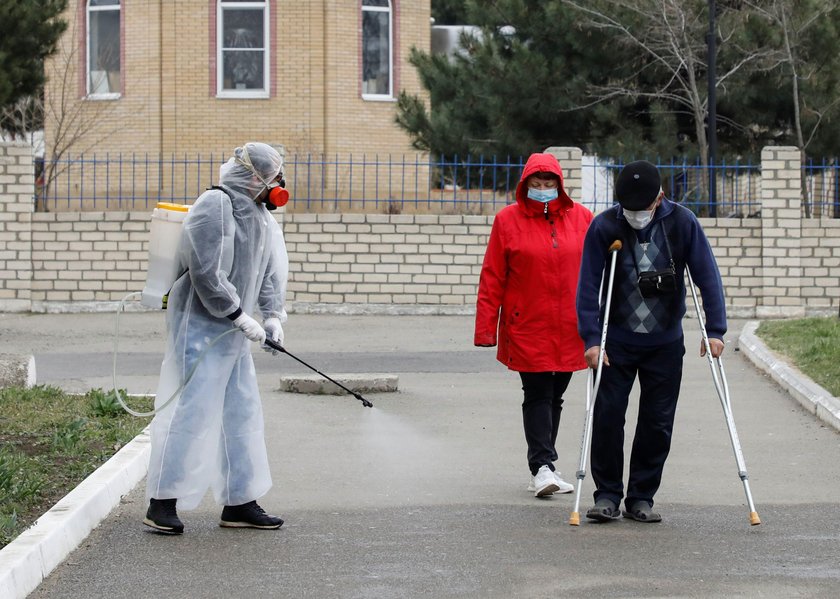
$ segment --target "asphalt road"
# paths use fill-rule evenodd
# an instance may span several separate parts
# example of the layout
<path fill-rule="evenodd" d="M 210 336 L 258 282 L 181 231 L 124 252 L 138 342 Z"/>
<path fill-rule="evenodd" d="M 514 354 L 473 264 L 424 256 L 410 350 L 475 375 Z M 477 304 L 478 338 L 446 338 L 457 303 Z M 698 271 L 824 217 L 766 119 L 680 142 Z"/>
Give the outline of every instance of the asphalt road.
<path fill-rule="evenodd" d="M 495 363 L 493 350 L 473 348 L 471 316 L 364 316 L 292 315 L 286 329 L 286 347 L 326 372 L 397 372 L 400 391 L 370 396 L 376 407 L 367 410 L 350 397 L 297 395 L 277 391 L 279 376 L 299 369 L 286 357 L 257 356 L 274 486 L 259 503 L 287 520 L 279 531 L 230 530 L 217 527 L 220 510 L 208 497 L 196 511 L 181 513 L 187 529 L 182 537 L 159 536 L 140 524 L 146 506 L 141 485 L 30 596 L 35 598 L 92 597 L 127 598 L 330 597 L 353 598 L 437 597 L 526 598 L 555 597 L 836 597 L 840 586 L 840 434 L 817 421 L 736 352 L 730 341 L 725 358 L 736 421 L 762 526 L 750 527 L 744 493 L 706 360 L 698 357 L 699 336 L 694 321 L 687 321 L 686 369 L 671 453 L 656 504 L 664 519 L 659 525 L 630 522 L 566 524 L 574 497 L 566 494 L 539 501 L 529 493 L 518 376 Z M 39 381 L 67 387 L 110 386 L 113 315 L 0 315 L 0 341 L 7 350 L 34 353 Z M 153 391 L 163 342 L 163 322 L 160 314 L 123 314 L 119 383 L 133 392 Z M 573 377 L 561 423 L 557 465 L 568 481 L 576 470 L 583 419 L 584 374 Z M 582 512 L 591 504 L 592 482 L 584 480 Z M 628 447 L 635 415 L 635 396 L 628 414 Z M 735 322 L 728 338 L 734 340 L 742 323 Z"/>

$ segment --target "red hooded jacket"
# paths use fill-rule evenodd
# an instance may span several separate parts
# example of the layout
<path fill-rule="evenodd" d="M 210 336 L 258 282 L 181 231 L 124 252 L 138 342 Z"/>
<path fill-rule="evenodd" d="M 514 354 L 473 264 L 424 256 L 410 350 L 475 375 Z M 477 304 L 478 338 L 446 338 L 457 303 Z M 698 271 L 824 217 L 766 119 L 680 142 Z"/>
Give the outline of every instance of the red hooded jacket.
<path fill-rule="evenodd" d="M 481 346 L 498 345 L 497 359 L 511 370 L 523 372 L 568 372 L 585 369 L 584 344 L 578 334 L 575 301 L 584 237 L 593 215 L 587 208 L 572 201 L 564 190 L 562 169 L 552 154 L 538 153 L 529 157 L 516 190 L 516 203 L 504 208 L 495 216 L 481 271 L 477 300 L 474 344 Z M 549 172 L 560 176 L 558 198 L 545 204 L 527 198 L 527 177 L 538 172 Z"/>

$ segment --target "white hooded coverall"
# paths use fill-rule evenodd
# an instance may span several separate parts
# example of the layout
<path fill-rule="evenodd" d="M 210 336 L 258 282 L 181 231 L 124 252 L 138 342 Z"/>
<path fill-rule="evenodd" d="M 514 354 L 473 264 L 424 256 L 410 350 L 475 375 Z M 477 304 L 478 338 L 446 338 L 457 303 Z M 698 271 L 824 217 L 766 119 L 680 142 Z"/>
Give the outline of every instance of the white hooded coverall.
<path fill-rule="evenodd" d="M 214 189 L 204 192 L 185 217 L 179 255 L 180 264 L 187 272 L 178 279 L 169 293 L 167 312 L 167 346 L 156 396 L 156 407 L 166 402 L 183 382 L 201 353 L 216 337 L 234 326 L 228 316 L 240 309 L 251 316 L 257 307 L 265 320 L 272 317 L 287 320 L 284 308 L 289 261 L 281 228 L 264 206 L 253 201 L 282 170 L 282 159 L 278 152 L 266 144 L 250 143 L 235 150 L 235 155 L 220 168 L 220 184 L 230 195 Z M 224 336 L 202 358 L 191 380 L 172 403 L 155 416 L 151 424 L 151 453 L 147 484 L 147 499 L 178 499 L 178 509 L 194 510 L 210 487 L 218 505 L 242 505 L 265 494 L 272 485 L 265 444 L 263 415 L 249 340 L 239 331 Z"/>

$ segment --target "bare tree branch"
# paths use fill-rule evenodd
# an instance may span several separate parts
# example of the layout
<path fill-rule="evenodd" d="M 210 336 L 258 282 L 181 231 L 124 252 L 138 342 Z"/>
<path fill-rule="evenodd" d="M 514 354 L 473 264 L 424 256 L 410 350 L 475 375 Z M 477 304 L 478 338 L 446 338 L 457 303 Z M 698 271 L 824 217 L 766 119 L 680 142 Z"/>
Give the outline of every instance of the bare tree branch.
<path fill-rule="evenodd" d="M 708 70 L 706 36 L 708 29 L 708 14 L 701 3 L 686 2 L 682 0 L 603 0 L 599 2 L 585 2 L 581 0 L 562 0 L 564 4 L 586 15 L 588 27 L 612 31 L 629 46 L 637 48 L 651 61 L 640 69 L 635 69 L 621 82 L 613 86 L 593 86 L 590 91 L 594 97 L 589 106 L 620 96 L 635 98 L 661 99 L 681 107 L 692 117 L 699 154 L 706 167 L 708 147 L 705 119 L 708 103 L 705 81 Z M 748 49 L 733 47 L 735 58 L 716 79 L 715 86 L 722 86 L 736 74 L 748 66 L 766 59 L 769 51 L 765 49 Z M 636 83 L 642 70 L 649 67 L 658 67 L 668 74 L 667 79 L 654 90 L 637 89 Z M 632 22 L 622 23 L 623 15 L 634 15 L 636 22 L 644 24 L 636 30 Z M 723 39 L 731 39 L 735 25 L 730 25 L 731 29 L 718 32 Z"/>
<path fill-rule="evenodd" d="M 102 126 L 109 121 L 107 116 L 117 108 L 114 99 L 97 99 L 87 93 L 79 94 L 77 78 L 79 65 L 83 62 L 79 60 L 78 29 L 74 20 L 72 30 L 65 33 L 65 39 L 55 56 L 47 62 L 47 82 L 44 95 L 43 110 L 46 131 L 50 135 L 45 141 L 45 166 L 43 195 L 48 198 L 50 188 L 59 176 L 69 169 L 66 159 L 71 151 L 80 154 L 90 151 L 119 130 L 117 123 L 110 127 Z"/>

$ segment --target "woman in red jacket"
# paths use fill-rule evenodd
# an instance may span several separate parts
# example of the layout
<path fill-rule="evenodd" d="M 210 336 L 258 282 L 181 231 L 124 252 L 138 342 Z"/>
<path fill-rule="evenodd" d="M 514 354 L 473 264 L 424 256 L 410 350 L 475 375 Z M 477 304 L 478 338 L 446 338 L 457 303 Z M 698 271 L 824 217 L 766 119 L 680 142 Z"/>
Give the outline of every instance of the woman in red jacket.
<path fill-rule="evenodd" d="M 533 483 L 527 488 L 538 497 L 572 492 L 574 487 L 562 479 L 552 463 L 558 459 L 555 447 L 564 395 L 573 371 L 586 368 L 583 343 L 577 332 L 575 300 L 584 237 L 593 215 L 588 209 L 572 201 L 564 189 L 561 166 L 552 154 L 536 153 L 529 157 L 516 190 L 516 203 L 503 208 L 495 217 L 483 263 L 478 290 L 474 344 L 483 347 L 498 346 L 497 359 L 510 369 L 520 373 L 524 395 L 522 409 L 528 461 Z"/>

